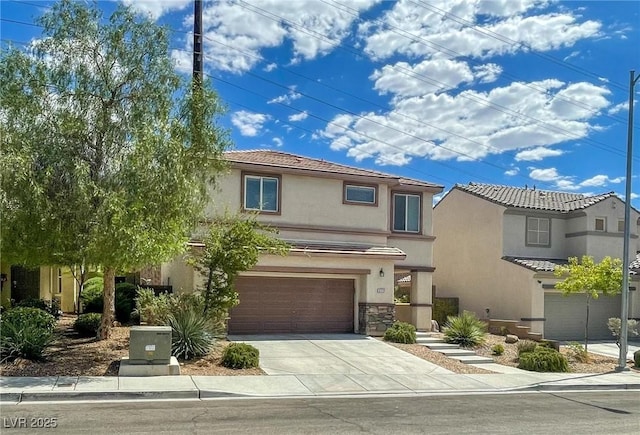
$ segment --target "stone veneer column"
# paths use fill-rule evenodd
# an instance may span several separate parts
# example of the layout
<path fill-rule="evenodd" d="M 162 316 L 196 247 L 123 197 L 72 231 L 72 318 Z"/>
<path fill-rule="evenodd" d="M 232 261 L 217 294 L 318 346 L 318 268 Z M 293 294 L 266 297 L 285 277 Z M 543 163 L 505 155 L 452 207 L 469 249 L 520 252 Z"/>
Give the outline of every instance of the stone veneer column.
<path fill-rule="evenodd" d="M 389 327 L 393 324 L 395 317 L 395 304 L 379 303 L 359 303 L 359 313 L 358 317 L 359 321 L 358 329 L 359 333 L 374 336 L 382 336 L 388 327 Z"/>
<path fill-rule="evenodd" d="M 411 318 L 411 323 L 415 326 L 418 331 L 431 331 L 432 309 L 432 276 L 430 272 L 426 272 L 412 271 L 411 276 L 411 289 L 410 296 Z"/>

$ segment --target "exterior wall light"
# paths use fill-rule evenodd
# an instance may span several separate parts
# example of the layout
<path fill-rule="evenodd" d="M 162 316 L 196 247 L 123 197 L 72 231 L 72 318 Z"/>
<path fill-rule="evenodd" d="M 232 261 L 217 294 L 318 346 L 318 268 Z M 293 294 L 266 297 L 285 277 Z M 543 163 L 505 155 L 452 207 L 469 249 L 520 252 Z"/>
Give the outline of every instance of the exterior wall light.
<path fill-rule="evenodd" d="M 385 276 L 383 268 L 381 268 L 379 272 L 379 276 L 382 277 L 384 277 Z"/>

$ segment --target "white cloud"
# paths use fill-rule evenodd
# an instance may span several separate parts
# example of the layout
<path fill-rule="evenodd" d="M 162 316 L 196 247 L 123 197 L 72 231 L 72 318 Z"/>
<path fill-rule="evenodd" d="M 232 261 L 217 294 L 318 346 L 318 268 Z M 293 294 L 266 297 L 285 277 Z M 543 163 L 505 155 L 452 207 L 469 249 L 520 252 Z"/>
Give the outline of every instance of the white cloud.
<path fill-rule="evenodd" d="M 277 68 L 277 64 L 275 63 L 268 63 L 263 69 L 264 71 L 269 72 L 270 72 Z"/>
<path fill-rule="evenodd" d="M 513 168 L 508 170 L 503 173 L 507 176 L 514 176 L 518 174 L 519 172 L 519 168 L 515 167 Z"/>
<path fill-rule="evenodd" d="M 262 128 L 264 123 L 270 119 L 269 115 L 244 111 L 239 111 L 232 114 L 231 118 L 233 125 L 239 129 L 241 135 L 250 137 L 257 136 Z"/>
<path fill-rule="evenodd" d="M 295 91 L 296 86 L 292 86 L 289 90 L 286 95 L 281 95 L 272 99 L 267 102 L 269 104 L 279 104 L 277 103 L 289 104 L 293 101 L 298 99 L 303 96 Z"/>
<path fill-rule="evenodd" d="M 280 0 L 262 0 L 258 2 L 240 2 L 233 0 L 218 0 L 204 3 L 203 10 L 203 29 L 205 57 L 205 69 L 211 68 L 236 73 L 247 71 L 263 60 L 262 50 L 280 46 L 287 40 L 291 43 L 292 50 L 290 58 L 293 63 L 303 60 L 310 60 L 328 53 L 335 49 L 350 33 L 353 23 L 358 19 L 359 13 L 368 9 L 381 0 L 360 0 L 350 3 L 348 8 L 341 7 L 315 0 L 284 1 Z M 190 30 L 193 25 L 193 14 L 184 19 L 184 28 Z M 166 9 L 163 5 L 164 1 L 154 0 L 154 10 Z M 171 0 L 176 2 L 192 4 L 190 0 Z M 187 50 L 191 43 L 188 36 L 185 42 Z"/>
<path fill-rule="evenodd" d="M 496 81 L 499 76 L 503 70 L 501 66 L 493 63 L 487 63 L 489 64 L 480 65 L 473 67 L 474 74 L 480 83 L 490 83 Z"/>
<path fill-rule="evenodd" d="M 383 15 L 382 21 L 367 22 L 360 26 L 360 35 L 364 38 L 366 51 L 372 58 L 383 59 L 399 54 L 430 57 L 438 56 L 454 57 L 463 56 L 482 57 L 513 53 L 530 49 L 544 51 L 572 46 L 581 39 L 600 36 L 601 23 L 592 20 L 581 21 L 579 17 L 567 11 L 557 13 L 537 14 L 533 11 L 527 16 L 521 14 L 535 5 L 542 6 L 547 2 L 488 2 L 453 1 L 444 2 L 437 7 L 430 2 L 419 4 L 407 1 L 399 1 Z M 497 18 L 485 23 L 477 23 L 477 14 L 490 14 Z M 453 20 L 446 17 L 447 12 L 460 18 Z M 407 32 L 411 34 L 411 39 L 406 37 Z M 398 33 L 397 26 L 404 30 Z"/>
<path fill-rule="evenodd" d="M 288 118 L 289 121 L 294 122 L 301 121 L 307 118 L 308 116 L 308 112 L 306 111 L 304 111 L 293 115 L 290 115 Z"/>
<path fill-rule="evenodd" d="M 517 153 L 515 157 L 515 161 L 540 161 L 548 157 L 560 156 L 565 152 L 561 150 L 547 148 L 543 147 L 536 147 L 536 148 L 525 150 Z"/>
<path fill-rule="evenodd" d="M 623 102 L 618 104 L 617 104 L 608 109 L 607 113 L 610 115 L 614 115 L 620 112 L 624 111 L 628 111 L 629 106 L 628 102 Z M 635 105 L 636 101 L 634 101 Z"/>
<path fill-rule="evenodd" d="M 437 160 L 456 159 L 461 161 L 482 159 L 491 154 L 500 154 L 506 151 L 526 151 L 519 155 L 519 160 L 530 160 L 557 155 L 560 151 L 546 148 L 568 141 L 587 137 L 597 126 L 593 124 L 597 113 L 608 106 L 607 89 L 588 84 L 577 83 L 567 84 L 555 79 L 533 82 L 516 82 L 484 92 L 468 89 L 462 90 L 453 95 L 446 92 L 407 96 L 401 93 L 412 93 L 398 84 L 393 90 L 400 93 L 393 96 L 390 111 L 379 113 L 362 113 L 358 115 L 338 115 L 327 125 L 322 134 L 329 140 L 333 149 L 348 149 L 348 153 L 363 158 L 374 155 L 377 160 L 405 164 L 413 157 L 423 157 Z M 559 93 L 580 102 L 588 100 L 593 109 L 587 110 L 580 106 L 568 107 L 559 99 Z"/>
<path fill-rule="evenodd" d="M 193 4 L 193 0 L 122 0 L 123 4 L 130 6 L 139 13 L 150 16 L 152 19 L 156 19 L 169 12 L 185 9 L 187 7 Z"/>
<path fill-rule="evenodd" d="M 610 178 L 606 175 L 597 175 L 593 177 L 583 181 L 580 184 L 581 187 L 598 187 L 605 186 L 609 184 L 617 184 L 622 182 L 626 178 L 622 177 Z"/>
<path fill-rule="evenodd" d="M 547 182 L 554 182 L 562 178 L 558 173 L 556 168 L 552 167 L 553 168 L 541 169 L 532 169 L 530 172 L 529 177 L 535 180 Z"/>
<path fill-rule="evenodd" d="M 276 147 L 282 147 L 284 143 L 282 139 L 278 137 L 275 137 L 271 139 L 274 143 Z"/>

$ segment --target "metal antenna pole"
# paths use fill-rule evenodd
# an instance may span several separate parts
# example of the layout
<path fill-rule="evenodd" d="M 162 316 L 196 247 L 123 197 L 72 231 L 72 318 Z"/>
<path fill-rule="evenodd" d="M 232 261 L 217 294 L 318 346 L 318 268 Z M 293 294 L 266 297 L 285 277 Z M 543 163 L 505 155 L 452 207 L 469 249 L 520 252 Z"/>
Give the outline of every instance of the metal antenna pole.
<path fill-rule="evenodd" d="M 623 278 L 621 300 L 621 310 L 620 349 L 617 371 L 627 370 L 626 363 L 627 359 L 628 339 L 628 309 L 629 287 L 629 265 L 630 223 L 632 172 L 633 124 L 634 94 L 634 87 L 640 76 L 635 77 L 635 70 L 630 71 L 628 136 L 627 147 L 626 177 L 625 208 L 623 254 Z"/>

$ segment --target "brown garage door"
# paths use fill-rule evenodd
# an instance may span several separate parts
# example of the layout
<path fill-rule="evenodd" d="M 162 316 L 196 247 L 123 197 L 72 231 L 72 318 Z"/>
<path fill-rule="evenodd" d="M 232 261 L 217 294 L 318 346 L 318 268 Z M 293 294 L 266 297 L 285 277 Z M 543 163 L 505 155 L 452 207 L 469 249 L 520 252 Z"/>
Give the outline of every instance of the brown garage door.
<path fill-rule="evenodd" d="M 266 277 L 239 277 L 237 283 L 240 303 L 230 311 L 229 333 L 236 334 L 346 332 L 354 332 L 354 281 L 349 279 L 284 278 Z"/>

